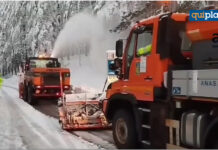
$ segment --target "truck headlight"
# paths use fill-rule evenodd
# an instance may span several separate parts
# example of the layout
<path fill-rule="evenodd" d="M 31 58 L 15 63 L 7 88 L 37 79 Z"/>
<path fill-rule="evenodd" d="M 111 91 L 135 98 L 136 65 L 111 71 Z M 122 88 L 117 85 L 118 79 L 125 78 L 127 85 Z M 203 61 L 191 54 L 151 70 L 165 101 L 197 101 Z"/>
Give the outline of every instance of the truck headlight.
<path fill-rule="evenodd" d="M 40 89 L 42 87 L 40 86 L 36 86 L 37 89 Z"/>
<path fill-rule="evenodd" d="M 70 86 L 66 85 L 65 84 L 64 89 L 69 89 Z"/>

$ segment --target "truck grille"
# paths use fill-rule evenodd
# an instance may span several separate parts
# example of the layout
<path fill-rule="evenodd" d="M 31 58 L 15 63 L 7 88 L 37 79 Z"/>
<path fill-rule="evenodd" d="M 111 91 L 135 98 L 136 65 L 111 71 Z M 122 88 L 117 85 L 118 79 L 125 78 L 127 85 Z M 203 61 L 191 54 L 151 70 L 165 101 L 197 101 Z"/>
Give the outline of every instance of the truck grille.
<path fill-rule="evenodd" d="M 47 86 L 59 86 L 60 84 L 60 77 L 59 73 L 45 73 L 44 75 L 43 73 L 44 85 Z"/>

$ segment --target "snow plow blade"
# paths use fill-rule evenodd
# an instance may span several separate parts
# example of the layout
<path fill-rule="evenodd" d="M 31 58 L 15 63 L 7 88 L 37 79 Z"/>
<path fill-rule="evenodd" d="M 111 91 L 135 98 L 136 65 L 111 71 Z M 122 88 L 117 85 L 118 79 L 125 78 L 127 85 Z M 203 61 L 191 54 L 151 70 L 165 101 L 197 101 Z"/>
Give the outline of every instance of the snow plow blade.
<path fill-rule="evenodd" d="M 67 130 L 79 130 L 98 129 L 104 129 L 109 128 L 108 122 L 107 121 L 105 117 L 101 108 L 100 109 L 99 101 L 97 100 L 82 100 L 70 102 L 66 102 L 66 99 L 64 100 L 59 101 L 58 105 L 59 107 L 59 115 L 60 119 L 59 122 L 61 123 L 62 129 Z"/>

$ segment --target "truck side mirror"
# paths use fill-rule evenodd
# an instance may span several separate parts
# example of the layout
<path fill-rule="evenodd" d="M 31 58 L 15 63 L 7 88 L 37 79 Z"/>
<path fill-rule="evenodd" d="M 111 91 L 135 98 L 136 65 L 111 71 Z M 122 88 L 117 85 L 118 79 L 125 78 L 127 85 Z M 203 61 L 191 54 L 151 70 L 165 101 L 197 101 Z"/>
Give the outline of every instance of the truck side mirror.
<path fill-rule="evenodd" d="M 116 41 L 116 56 L 118 57 L 122 57 L 123 51 L 123 40 L 119 39 L 121 40 Z"/>

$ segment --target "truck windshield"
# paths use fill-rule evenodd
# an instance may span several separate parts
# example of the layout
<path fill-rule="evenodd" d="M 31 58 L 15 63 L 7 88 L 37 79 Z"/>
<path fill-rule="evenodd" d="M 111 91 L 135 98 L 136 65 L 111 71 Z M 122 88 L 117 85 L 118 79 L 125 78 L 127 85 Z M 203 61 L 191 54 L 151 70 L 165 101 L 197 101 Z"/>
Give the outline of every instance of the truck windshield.
<path fill-rule="evenodd" d="M 53 59 L 31 59 L 30 62 L 30 68 L 57 68 L 58 66 L 58 61 Z"/>

